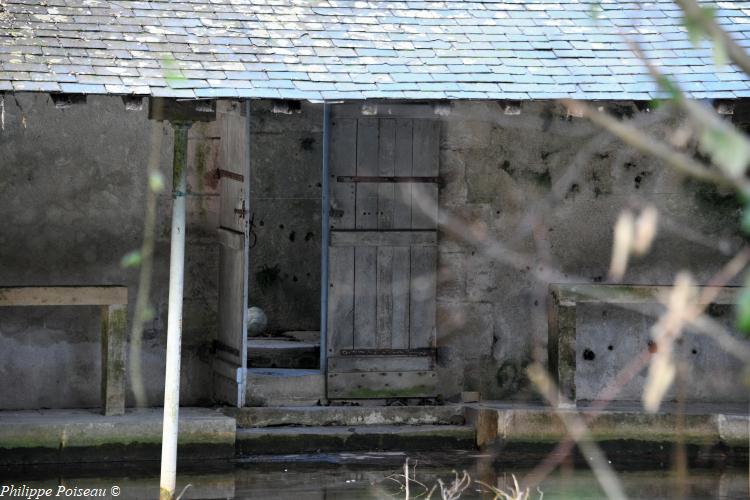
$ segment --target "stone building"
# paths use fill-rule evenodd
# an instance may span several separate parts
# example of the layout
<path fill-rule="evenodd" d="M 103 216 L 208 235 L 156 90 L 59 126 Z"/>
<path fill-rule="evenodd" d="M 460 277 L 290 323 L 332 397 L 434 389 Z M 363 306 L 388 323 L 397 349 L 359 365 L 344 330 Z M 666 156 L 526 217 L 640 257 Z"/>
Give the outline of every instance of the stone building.
<path fill-rule="evenodd" d="M 187 245 L 185 250 L 181 402 L 185 406 L 307 404 L 356 400 L 455 400 L 464 392 L 478 392 L 482 400 L 537 400 L 524 370 L 533 359 L 548 360 L 548 303 L 550 284 L 606 284 L 612 249 L 612 228 L 622 210 L 656 206 L 661 228 L 649 254 L 632 262 L 624 281 L 632 285 L 672 285 L 677 272 L 688 269 L 704 285 L 745 243 L 738 226 L 742 208 L 731 194 L 683 176 L 653 158 L 636 152 L 566 107 L 559 99 L 585 100 L 657 137 L 669 139 L 685 118 L 652 104 L 665 95 L 622 37 L 632 37 L 689 96 L 734 112 L 728 119 L 745 128 L 750 79 L 732 64 L 714 67 L 709 43 L 690 44 L 677 6 L 666 0 L 637 6 L 606 1 L 592 18 L 590 3 L 406 2 L 93 2 L 61 0 L 38 3 L 15 0 L 0 3 L 0 213 L 0 287 L 127 286 L 129 334 L 140 271 L 120 262 L 142 243 L 151 163 L 166 177 L 168 188 L 157 196 L 151 306 L 139 351 L 147 406 L 162 402 L 167 317 L 173 152 L 187 151 Z M 94 307 L 5 307 L 0 316 L 0 406 L 4 409 L 86 408 L 100 405 L 99 318 Z M 581 304 L 574 320 L 574 390 L 578 400 L 593 400 L 627 363 L 648 347 L 656 305 L 647 300 L 633 311 L 606 304 Z M 739 382 L 742 364 L 709 340 L 690 333 L 678 349 L 693 366 L 685 383 L 688 401 L 746 403 L 748 393 Z M 750 25 L 732 21 L 744 7 L 723 2 L 716 19 L 745 43 Z M 247 338 L 246 307 L 260 307 L 268 318 L 265 330 Z M 645 372 L 630 381 L 616 398 L 639 401 Z M 732 308 L 718 303 L 709 312 L 732 325 Z M 124 405 L 136 405 L 128 370 Z M 190 122 L 186 144 L 176 139 L 184 122 Z"/>

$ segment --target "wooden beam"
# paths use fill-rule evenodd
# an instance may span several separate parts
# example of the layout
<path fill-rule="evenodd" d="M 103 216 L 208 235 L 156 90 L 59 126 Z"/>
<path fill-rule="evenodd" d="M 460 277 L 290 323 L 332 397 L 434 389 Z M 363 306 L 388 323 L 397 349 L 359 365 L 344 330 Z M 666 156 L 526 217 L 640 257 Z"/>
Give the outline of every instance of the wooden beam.
<path fill-rule="evenodd" d="M 104 415 L 123 415 L 125 410 L 125 384 L 126 374 L 125 365 L 127 310 L 127 305 L 102 306 L 102 329 L 101 350 L 102 354 L 101 363 L 101 393 Z"/>
<path fill-rule="evenodd" d="M 126 305 L 128 292 L 127 287 L 117 286 L 58 286 L 54 287 L 0 287 L 0 306 L 95 306 Z"/>
<path fill-rule="evenodd" d="M 359 103 L 353 103 L 337 104 L 332 107 L 332 114 L 333 118 L 371 116 L 400 118 L 431 119 L 440 118 L 442 112 L 444 114 L 444 109 L 433 104 L 410 104 L 388 103 Z"/>
<path fill-rule="evenodd" d="M 423 356 L 390 356 L 332 356 L 328 358 L 328 367 L 330 372 L 396 372 L 405 370 L 430 371 L 434 369 L 434 361 L 433 357 Z"/>
<path fill-rule="evenodd" d="M 57 287 L 0 287 L 0 306 L 101 306 L 101 396 L 104 415 L 123 415 L 125 407 L 125 381 L 126 377 L 125 356 L 127 337 L 127 318 L 128 288 L 120 286 L 61 286 Z"/>
<path fill-rule="evenodd" d="M 216 105 L 214 100 L 180 100 L 168 98 L 157 98 L 151 97 L 149 103 L 149 120 L 177 122 L 207 122 L 216 120 Z"/>
<path fill-rule="evenodd" d="M 384 398 L 410 398 L 433 397 L 436 393 L 437 378 L 435 371 L 411 371 L 391 372 L 378 371 L 374 372 L 329 372 L 327 378 L 328 396 L 332 399 L 361 399 Z"/>

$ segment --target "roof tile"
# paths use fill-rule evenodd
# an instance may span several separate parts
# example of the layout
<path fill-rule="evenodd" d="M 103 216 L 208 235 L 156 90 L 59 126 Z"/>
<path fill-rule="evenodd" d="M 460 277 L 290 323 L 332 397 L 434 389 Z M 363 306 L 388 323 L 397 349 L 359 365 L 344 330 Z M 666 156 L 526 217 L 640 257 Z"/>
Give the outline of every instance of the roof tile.
<path fill-rule="evenodd" d="M 5 0 L 11 19 L 0 21 L 0 90 L 56 91 L 88 93 L 131 93 L 178 97 L 254 97 L 315 99 L 411 98 L 496 99 L 544 99 L 567 96 L 589 99 L 647 99 L 663 94 L 619 33 L 632 32 L 661 69 L 694 97 L 748 96 L 748 77 L 734 67 L 715 68 L 710 44 L 692 45 L 682 24 L 682 11 L 670 0 L 655 0 L 648 3 L 603 1 L 601 15 L 595 20 L 589 17 L 590 3 L 577 0 L 523 2 L 519 0 L 432 1 L 364 0 L 324 0 L 316 3 L 297 0 L 225 0 L 143 1 L 92 3 L 87 0 L 49 0 L 44 4 L 30 0 Z M 744 46 L 750 46 L 750 2 L 705 1 L 717 5 L 716 20 Z"/>

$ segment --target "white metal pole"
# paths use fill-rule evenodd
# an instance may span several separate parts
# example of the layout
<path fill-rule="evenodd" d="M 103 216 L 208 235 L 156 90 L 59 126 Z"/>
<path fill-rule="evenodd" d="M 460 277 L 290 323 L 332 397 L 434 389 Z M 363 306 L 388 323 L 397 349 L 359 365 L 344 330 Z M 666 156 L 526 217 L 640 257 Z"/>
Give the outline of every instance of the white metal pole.
<path fill-rule="evenodd" d="M 173 500 L 175 495 L 178 429 L 182 314 L 186 217 L 187 146 L 189 123 L 179 122 L 172 124 L 174 129 L 173 189 L 170 265 L 167 343 L 161 465 L 160 500 Z"/>

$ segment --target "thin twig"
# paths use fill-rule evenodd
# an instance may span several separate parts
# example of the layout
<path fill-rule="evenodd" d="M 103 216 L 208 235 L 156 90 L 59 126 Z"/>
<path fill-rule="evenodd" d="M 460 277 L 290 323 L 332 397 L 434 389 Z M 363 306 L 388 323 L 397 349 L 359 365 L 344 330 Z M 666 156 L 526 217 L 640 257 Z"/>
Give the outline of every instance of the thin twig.
<path fill-rule="evenodd" d="M 624 500 L 626 497 L 619 480 L 607 461 L 600 449 L 595 443 L 587 426 L 583 419 L 571 412 L 563 411 L 555 408 L 556 414 L 564 424 L 570 437 L 576 442 L 595 476 L 608 498 L 614 500 Z M 552 405 L 559 399 L 564 403 L 571 404 L 560 395 L 557 386 L 543 367 L 537 362 L 528 368 L 529 377 L 546 401 Z"/>
<path fill-rule="evenodd" d="M 750 75 L 750 57 L 746 51 L 724 30 L 717 24 L 713 16 L 705 15 L 702 7 L 694 0 L 675 0 L 676 4 L 681 7 L 683 11 L 689 19 L 696 22 L 715 40 L 723 44 L 727 51 L 729 58 L 739 66 L 746 74 Z"/>
<path fill-rule="evenodd" d="M 683 174 L 726 187 L 735 189 L 736 185 L 731 180 L 716 172 L 710 170 L 686 154 L 675 150 L 666 144 L 654 139 L 635 127 L 617 119 L 605 112 L 596 110 L 592 107 L 579 101 L 565 100 L 566 105 L 578 110 L 595 124 L 607 130 L 631 146 L 643 152 L 656 157 Z"/>
<path fill-rule="evenodd" d="M 135 302 L 130 347 L 130 368 L 131 384 L 137 406 L 146 406 L 147 404 L 141 364 L 141 350 L 143 333 L 146 314 L 150 307 L 149 303 L 153 270 L 153 258 L 156 228 L 157 200 L 157 191 L 152 184 L 152 176 L 160 176 L 159 167 L 159 160 L 161 148 L 162 127 L 159 122 L 152 123 L 151 144 L 148 160 L 147 172 L 146 213 L 144 218 L 143 237 L 142 247 L 140 251 L 141 259 L 138 290 Z M 162 106 L 162 102 L 158 100 L 152 105 Z"/>

